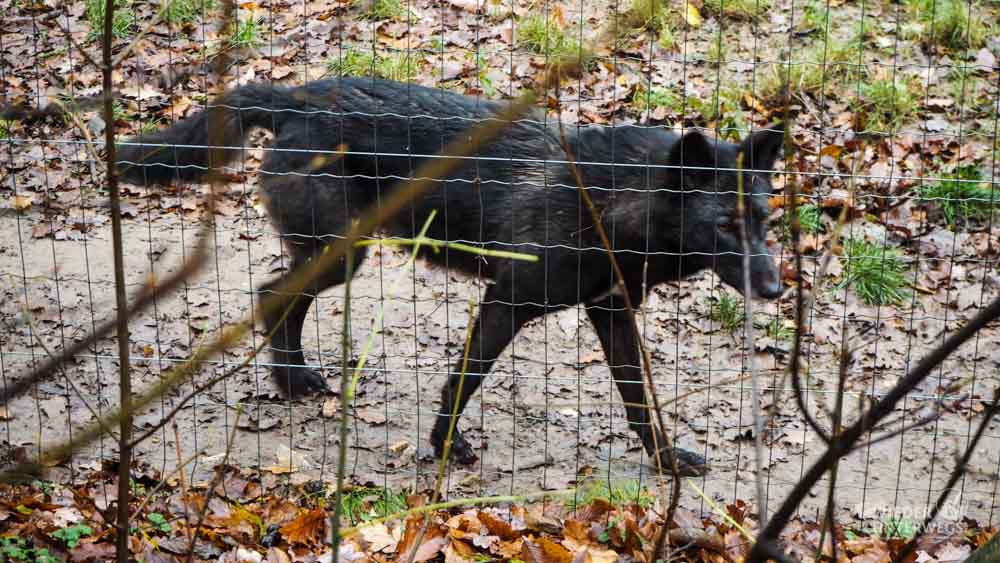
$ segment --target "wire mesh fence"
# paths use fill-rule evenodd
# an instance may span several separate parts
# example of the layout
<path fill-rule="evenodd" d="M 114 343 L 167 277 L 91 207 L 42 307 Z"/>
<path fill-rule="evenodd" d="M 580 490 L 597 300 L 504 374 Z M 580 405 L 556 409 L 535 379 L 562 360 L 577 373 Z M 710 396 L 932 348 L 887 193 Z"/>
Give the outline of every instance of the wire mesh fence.
<path fill-rule="evenodd" d="M 201 239 L 209 246 L 206 266 L 130 319 L 128 353 L 133 388 L 141 393 L 253 312 L 256 330 L 206 361 L 194 377 L 135 414 L 135 463 L 171 476 L 184 463 L 188 482 L 208 481 L 221 460 L 295 482 L 338 478 L 341 414 L 349 413 L 345 479 L 393 491 L 427 489 L 438 475 L 431 430 L 444 418 L 441 391 L 464 364 L 488 373 L 457 424 L 477 460 L 447 466 L 447 498 L 559 491 L 596 480 L 653 487 L 659 470 L 627 419 L 628 383 L 609 378 L 609 367 L 641 389 L 642 363 L 627 330 L 624 296 L 580 192 L 591 194 L 631 298 L 671 445 L 704 457 L 710 470 L 681 491 L 681 507 L 708 513 L 713 501 L 775 510 L 828 448 L 809 419 L 834 436 L 882 401 L 918 363 L 996 298 L 1000 289 L 995 226 L 1000 88 L 998 4 L 956 0 L 861 1 L 711 0 L 696 2 L 390 0 L 221 4 L 211 0 L 119 3 L 111 22 L 113 109 L 108 122 L 98 54 L 107 7 L 90 0 L 72 5 L 8 1 L 0 27 L 0 80 L 3 84 L 0 284 L 0 377 L 8 387 L 115 316 L 115 285 L 103 137 L 111 126 L 129 160 L 120 191 L 126 291 L 136 296 L 181 270 Z M 987 327 L 945 360 L 887 414 L 798 507 L 800 515 L 820 521 L 833 488 L 837 521 L 860 529 L 927 515 L 973 437 L 997 390 L 996 327 Z M 69 440 L 118 405 L 120 357 L 109 335 L 6 404 L 0 416 L 4 461 L 12 465 Z M 287 305 L 302 327 L 301 343 L 286 320 L 262 322 L 257 306 L 282 294 L 272 281 L 321 256 L 369 210 L 414 179 L 434 186 L 387 227 L 363 236 L 352 257 Z M 1000 438 L 990 423 L 951 496 L 944 520 L 972 519 L 994 527 Z M 469 136 L 469 151 L 444 176 L 417 177 L 426 162 L 449 161 L 448 144 L 487 122 L 526 91 L 536 91 L 538 107 L 483 144 Z M 52 480 L 69 482 L 116 459 L 120 448 L 112 432 L 50 465 Z M 157 134 L 191 121 L 222 110 L 180 141 Z M 484 315 L 475 356 L 463 362 L 471 322 Z M 332 390 L 288 398 L 296 384 L 325 382 Z M 547 80 L 554 62 L 578 64 L 578 73 Z M 191 178 L 217 168 L 214 198 L 206 181 L 153 183 Z M 222 143 L 235 158 L 223 165 L 206 155 Z M 349 397 L 339 385 L 345 363 L 357 387 Z M 807 305 L 796 323 L 797 298 Z"/>

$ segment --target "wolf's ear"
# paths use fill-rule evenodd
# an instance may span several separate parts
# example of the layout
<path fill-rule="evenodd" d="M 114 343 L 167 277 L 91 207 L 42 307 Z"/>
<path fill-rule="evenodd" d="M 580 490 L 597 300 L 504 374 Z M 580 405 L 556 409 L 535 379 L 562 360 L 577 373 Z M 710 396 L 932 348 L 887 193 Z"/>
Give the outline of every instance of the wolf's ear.
<path fill-rule="evenodd" d="M 775 162 L 781 153 L 784 141 L 784 124 L 779 122 L 758 130 L 745 139 L 739 149 L 744 155 L 744 168 L 755 170 L 772 170 Z"/>
<path fill-rule="evenodd" d="M 716 167 L 716 148 L 699 130 L 692 130 L 680 138 L 671 148 L 668 159 L 669 164 L 674 166 L 695 167 Z"/>

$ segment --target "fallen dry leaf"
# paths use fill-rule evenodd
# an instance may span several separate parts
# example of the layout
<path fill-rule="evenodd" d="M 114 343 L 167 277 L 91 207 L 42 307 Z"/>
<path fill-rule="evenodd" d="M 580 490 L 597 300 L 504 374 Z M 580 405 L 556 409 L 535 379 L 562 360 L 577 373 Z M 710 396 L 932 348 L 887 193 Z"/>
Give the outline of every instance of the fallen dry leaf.
<path fill-rule="evenodd" d="M 330 397 L 323 403 L 321 411 L 321 415 L 325 418 L 332 418 L 337 415 L 340 403 L 338 398 L 334 397 Z"/>
<path fill-rule="evenodd" d="M 413 563 L 419 563 L 435 557 L 445 546 L 449 541 L 444 530 L 432 520 L 426 523 L 426 530 L 421 533 L 425 525 L 425 518 L 419 515 L 414 515 L 407 519 L 404 531 L 397 547 L 394 562 L 409 561 L 410 554 L 414 552 Z M 414 546 L 422 534 L 422 543 L 414 550 Z"/>
<path fill-rule="evenodd" d="M 461 540 L 453 539 L 447 546 L 445 550 L 445 563 L 461 563 L 470 561 L 474 561 L 478 553 L 473 547 Z"/>
<path fill-rule="evenodd" d="M 367 551 L 371 553 L 375 553 L 387 550 L 394 553 L 399 540 L 398 533 L 394 536 L 384 523 L 361 527 L 360 535 L 368 545 Z"/>
<path fill-rule="evenodd" d="M 544 537 L 541 537 L 534 540 L 526 538 L 523 543 L 521 553 L 521 559 L 527 563 L 570 563 L 573 559 L 572 554 L 563 546 Z"/>
<path fill-rule="evenodd" d="M 322 541 L 327 519 L 326 511 L 321 508 L 315 508 L 301 514 L 280 529 L 282 535 L 290 544 L 319 545 Z"/>
<path fill-rule="evenodd" d="M 277 463 L 269 467 L 263 469 L 275 474 L 281 474 L 292 473 L 310 468 L 311 465 L 304 454 L 291 450 L 285 443 L 278 443 L 276 454 Z"/>
<path fill-rule="evenodd" d="M 33 204 L 33 200 L 30 196 L 22 195 L 12 196 L 12 207 L 16 212 L 22 213 L 30 209 Z"/>
<path fill-rule="evenodd" d="M 694 29 L 701 27 L 704 21 L 699 9 L 692 3 L 686 1 L 685 5 L 684 20 L 687 25 Z"/>
<path fill-rule="evenodd" d="M 291 563 L 291 558 L 282 550 L 275 547 L 269 548 L 265 558 L 266 563 Z"/>
<path fill-rule="evenodd" d="M 491 534 L 499 536 L 503 540 L 512 540 L 517 538 L 520 534 L 514 530 L 509 523 L 494 515 L 489 512 L 484 510 L 478 512 L 478 518 L 486 527 Z"/>

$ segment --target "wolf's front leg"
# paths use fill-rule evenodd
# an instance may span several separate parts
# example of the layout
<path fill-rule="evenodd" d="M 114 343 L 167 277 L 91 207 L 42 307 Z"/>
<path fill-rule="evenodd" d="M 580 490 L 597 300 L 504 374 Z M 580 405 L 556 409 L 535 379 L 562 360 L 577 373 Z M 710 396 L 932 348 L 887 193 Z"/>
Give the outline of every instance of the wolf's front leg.
<path fill-rule="evenodd" d="M 673 447 L 666 440 L 662 433 L 658 433 L 654 441 L 655 427 L 651 424 L 644 390 L 638 345 L 638 338 L 634 325 L 628 317 L 621 299 L 613 295 L 587 306 L 587 313 L 598 335 L 613 377 L 625 405 L 629 426 L 639 437 L 651 458 L 658 455 L 665 472 L 671 472 L 670 455 L 671 451 L 676 460 L 678 473 L 682 476 L 693 476 L 700 475 L 707 471 L 706 463 L 703 457 L 693 452 Z"/>

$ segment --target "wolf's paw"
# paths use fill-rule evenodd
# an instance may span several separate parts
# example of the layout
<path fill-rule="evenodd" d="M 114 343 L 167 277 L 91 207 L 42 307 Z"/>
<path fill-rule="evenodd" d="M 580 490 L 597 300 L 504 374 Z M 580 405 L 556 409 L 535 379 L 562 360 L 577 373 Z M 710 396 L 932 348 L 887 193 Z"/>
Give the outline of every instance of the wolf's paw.
<path fill-rule="evenodd" d="M 449 460 L 462 465 L 470 465 L 476 462 L 478 458 L 474 452 L 471 445 L 457 429 L 453 432 L 452 443 L 449 454 Z M 431 442 L 434 448 L 435 457 L 439 459 L 443 457 L 444 453 L 445 436 L 438 436 L 438 432 L 433 432 L 431 438 Z"/>
<path fill-rule="evenodd" d="M 700 476 L 705 474 L 709 471 L 705 458 L 694 452 L 679 448 L 673 448 L 672 451 L 675 459 L 679 476 L 691 477 L 692 476 Z M 670 458 L 670 450 L 663 448 L 660 452 L 660 458 L 664 473 L 671 473 Z"/>
<path fill-rule="evenodd" d="M 273 368 L 272 375 L 277 385 L 286 397 L 293 399 L 316 393 L 328 391 L 329 387 L 321 374 L 303 366 L 279 366 Z"/>

